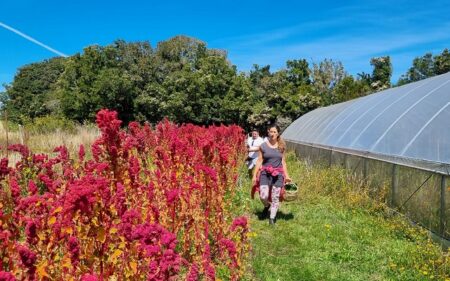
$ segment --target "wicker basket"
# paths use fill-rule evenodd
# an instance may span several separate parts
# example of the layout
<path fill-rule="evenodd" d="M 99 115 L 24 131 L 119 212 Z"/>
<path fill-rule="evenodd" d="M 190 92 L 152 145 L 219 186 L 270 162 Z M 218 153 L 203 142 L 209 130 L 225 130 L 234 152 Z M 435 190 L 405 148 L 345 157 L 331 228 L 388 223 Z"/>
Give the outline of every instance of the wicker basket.
<path fill-rule="evenodd" d="M 296 183 L 290 182 L 292 183 L 287 183 L 284 187 L 285 190 L 284 195 L 284 201 L 293 201 L 297 199 L 298 197 L 298 193 L 299 189 Z"/>

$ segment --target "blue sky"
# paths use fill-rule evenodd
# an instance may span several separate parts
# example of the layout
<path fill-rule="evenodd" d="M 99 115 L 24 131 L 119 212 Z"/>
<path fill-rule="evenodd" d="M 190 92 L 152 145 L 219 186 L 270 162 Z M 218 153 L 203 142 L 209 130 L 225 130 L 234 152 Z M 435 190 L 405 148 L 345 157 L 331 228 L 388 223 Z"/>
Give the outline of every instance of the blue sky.
<path fill-rule="evenodd" d="M 370 57 L 390 55 L 394 68 L 393 83 L 410 67 L 413 59 L 428 52 L 438 54 L 445 48 L 450 48 L 450 0 L 408 1 L 385 0 L 347 1 L 268 1 L 264 0 L 252 1 L 238 0 L 220 1 L 108 1 L 82 0 L 65 2 L 40 0 L 6 0 L 0 2 L 0 85 L 11 82 L 18 68 L 24 65 L 53 57 L 57 54 L 5 28 L 11 27 L 61 53 L 71 55 L 82 51 L 84 47 L 94 44 L 107 45 L 117 39 L 129 41 L 149 41 L 153 47 L 159 42 L 180 34 L 191 36 L 206 42 L 208 47 L 227 50 L 230 61 L 241 71 L 248 71 L 253 64 L 270 65 L 272 70 L 283 68 L 287 60 L 306 58 L 310 63 L 319 62 L 325 58 L 341 61 L 349 74 L 355 75 L 360 72 L 371 72 Z"/>

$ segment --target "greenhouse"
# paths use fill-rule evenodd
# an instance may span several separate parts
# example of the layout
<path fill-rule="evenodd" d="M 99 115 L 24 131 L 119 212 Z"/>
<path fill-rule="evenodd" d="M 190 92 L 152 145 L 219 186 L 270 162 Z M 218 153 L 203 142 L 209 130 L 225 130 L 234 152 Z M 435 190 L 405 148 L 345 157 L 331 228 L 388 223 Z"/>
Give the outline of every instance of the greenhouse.
<path fill-rule="evenodd" d="M 446 239 L 450 238 L 449 220 L 450 214 L 450 190 L 448 186 L 450 173 L 450 72 L 417 82 L 379 92 L 346 102 L 314 110 L 296 120 L 284 131 L 283 135 L 289 147 L 296 151 L 299 156 L 324 165 L 340 165 L 367 179 L 371 187 L 378 188 L 385 186 L 389 191 L 389 204 L 438 236 Z"/>

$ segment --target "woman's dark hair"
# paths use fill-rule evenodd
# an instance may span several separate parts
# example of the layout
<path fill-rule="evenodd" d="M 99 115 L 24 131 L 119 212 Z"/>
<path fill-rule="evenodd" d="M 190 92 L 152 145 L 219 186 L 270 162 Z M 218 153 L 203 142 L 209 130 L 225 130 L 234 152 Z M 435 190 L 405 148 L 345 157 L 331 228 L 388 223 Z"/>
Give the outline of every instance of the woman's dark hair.
<path fill-rule="evenodd" d="M 276 124 L 270 124 L 267 129 L 268 131 L 272 128 L 275 128 L 277 130 L 278 134 L 277 140 L 278 144 L 278 150 L 282 153 L 284 152 L 286 148 L 286 144 L 282 137 L 281 136 L 281 131 L 280 127 Z"/>

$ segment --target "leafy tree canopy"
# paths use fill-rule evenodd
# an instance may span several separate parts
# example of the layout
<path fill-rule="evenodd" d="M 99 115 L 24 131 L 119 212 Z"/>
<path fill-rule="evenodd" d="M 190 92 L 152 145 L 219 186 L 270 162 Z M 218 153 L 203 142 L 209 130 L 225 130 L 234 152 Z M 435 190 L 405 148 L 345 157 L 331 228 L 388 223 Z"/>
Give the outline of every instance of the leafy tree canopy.
<path fill-rule="evenodd" d="M 118 40 L 107 46 L 93 45 L 68 58 L 56 58 L 23 66 L 19 70 L 13 81 L 0 96 L 0 101 L 12 120 L 20 123 L 50 115 L 80 122 L 93 121 L 98 110 L 105 108 L 116 110 L 124 123 L 134 120 L 155 123 L 166 117 L 177 123 L 214 124 L 238 124 L 246 128 L 264 128 L 268 123 L 277 122 L 285 125 L 315 108 L 345 101 L 390 87 L 392 68 L 389 56 L 373 58 L 370 62 L 373 67 L 373 74 L 361 73 L 355 77 L 348 75 L 341 62 L 327 59 L 311 65 L 304 59 L 287 60 L 285 68 L 272 72 L 269 65 L 262 66 L 255 64 L 248 73 L 238 72 L 236 68 L 228 59 L 226 51 L 208 48 L 205 42 L 186 36 L 177 36 L 165 41 L 159 42 L 154 49 L 149 42 L 128 42 Z M 414 60 L 413 65 L 398 83 L 403 84 L 450 71 L 450 54 L 446 48 L 441 54 L 434 56 L 427 54 Z"/>

